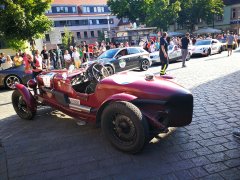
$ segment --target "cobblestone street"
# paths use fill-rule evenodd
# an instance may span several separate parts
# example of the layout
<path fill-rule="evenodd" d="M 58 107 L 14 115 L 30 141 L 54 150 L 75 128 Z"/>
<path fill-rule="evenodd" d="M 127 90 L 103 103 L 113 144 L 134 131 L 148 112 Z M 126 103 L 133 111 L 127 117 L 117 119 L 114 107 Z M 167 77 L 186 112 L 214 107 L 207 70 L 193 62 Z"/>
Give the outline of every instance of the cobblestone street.
<path fill-rule="evenodd" d="M 194 109 L 193 122 L 188 126 L 180 128 L 171 128 L 168 134 L 162 134 L 155 138 L 146 146 L 142 152 L 136 155 L 131 155 L 120 152 L 110 145 L 103 135 L 100 129 L 92 125 L 78 126 L 73 119 L 61 113 L 50 108 L 40 108 L 34 121 L 26 121 L 22 120 L 16 115 L 11 103 L 11 91 L 0 88 L 0 180 L 27 179 L 31 180 L 44 179 L 133 179 L 180 179 L 184 180 L 189 179 L 214 179 L 218 180 L 225 179 L 240 179 L 240 140 L 232 136 L 232 131 L 236 128 L 240 128 L 240 50 L 234 52 L 232 56 L 227 57 L 227 52 L 203 58 L 193 58 L 186 62 L 187 68 L 181 68 L 181 63 L 170 63 L 167 73 L 175 77 L 173 80 L 191 90 L 194 96 Z M 159 73 L 160 66 L 154 66 L 147 71 L 154 73 Z M 146 73 L 131 71 L 131 73 L 142 76 Z"/>

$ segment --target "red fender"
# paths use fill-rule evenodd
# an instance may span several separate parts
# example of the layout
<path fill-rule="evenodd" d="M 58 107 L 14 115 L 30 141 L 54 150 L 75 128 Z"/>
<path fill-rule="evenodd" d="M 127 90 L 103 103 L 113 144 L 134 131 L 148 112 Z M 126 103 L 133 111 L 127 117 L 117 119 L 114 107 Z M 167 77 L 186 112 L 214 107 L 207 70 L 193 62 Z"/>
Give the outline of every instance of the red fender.
<path fill-rule="evenodd" d="M 25 101 L 27 105 L 31 111 L 36 111 L 37 107 L 37 103 L 36 100 L 28 89 L 27 87 L 22 84 L 15 84 L 15 88 L 22 94 L 23 98 Z"/>
<path fill-rule="evenodd" d="M 136 96 L 125 93 L 118 93 L 120 94 L 115 94 L 107 98 L 101 105 L 97 112 L 96 121 L 96 123 L 100 123 L 101 119 L 101 117 L 100 117 L 103 110 L 110 102 L 115 101 L 131 101 L 135 99 L 137 99 L 137 97 Z"/>

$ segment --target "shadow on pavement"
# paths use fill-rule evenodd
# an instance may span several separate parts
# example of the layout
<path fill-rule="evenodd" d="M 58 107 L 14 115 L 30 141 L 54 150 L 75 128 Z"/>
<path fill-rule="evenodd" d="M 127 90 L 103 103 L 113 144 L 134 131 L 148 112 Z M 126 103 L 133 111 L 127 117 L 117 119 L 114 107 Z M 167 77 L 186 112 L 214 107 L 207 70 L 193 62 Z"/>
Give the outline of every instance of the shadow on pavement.
<path fill-rule="evenodd" d="M 234 128 L 240 126 L 239 116 L 240 114 L 240 95 L 239 91 L 240 83 L 239 79 L 240 75 L 240 71 L 201 85 L 192 90 L 194 97 L 194 110 L 193 121 L 189 126 L 175 129 L 165 136 L 159 136 L 156 141 L 149 143 L 142 152 L 136 155 L 131 155 L 120 152 L 111 146 L 103 136 L 101 129 L 97 128 L 93 125 L 78 126 L 74 120 L 60 112 L 47 108 L 41 109 L 33 121 L 25 121 L 16 116 L 17 115 L 0 120 L 0 138 L 5 151 L 0 156 L 5 156 L 7 160 L 7 175 L 8 179 L 20 178 L 36 179 L 57 179 L 61 178 L 78 179 L 92 179 L 96 178 L 123 179 L 143 179 L 147 178 L 166 179 L 178 178 L 183 179 L 197 179 L 201 177 L 206 177 L 215 174 L 216 177 L 232 179 L 239 174 L 240 166 L 237 162 L 240 158 L 240 142 L 233 138 L 231 133 Z M 239 173 L 230 172 L 234 170 Z M 238 158 L 235 163 L 233 161 Z"/>

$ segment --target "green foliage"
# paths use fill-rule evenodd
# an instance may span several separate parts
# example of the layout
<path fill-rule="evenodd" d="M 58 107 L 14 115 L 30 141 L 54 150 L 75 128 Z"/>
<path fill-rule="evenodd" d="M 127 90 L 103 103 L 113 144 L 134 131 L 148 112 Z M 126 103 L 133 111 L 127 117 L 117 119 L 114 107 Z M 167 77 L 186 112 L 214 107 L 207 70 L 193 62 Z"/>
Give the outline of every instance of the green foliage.
<path fill-rule="evenodd" d="M 41 37 L 44 32 L 49 31 L 52 26 L 52 22 L 45 16 L 45 12 L 50 8 L 51 0 L 2 0 L 1 3 L 5 8 L 0 10 L 0 33 L 3 38 L 7 41 L 11 41 L 10 45 L 14 41 L 18 42 L 19 41 L 32 40 L 32 39 Z"/>
<path fill-rule="evenodd" d="M 179 17 L 177 20 L 177 22 L 185 27 L 187 27 L 191 30 L 193 30 L 195 24 L 198 24 L 200 18 L 204 21 L 208 23 L 214 22 L 213 21 L 214 15 L 222 15 L 223 13 L 223 7 L 224 5 L 222 0 L 179 0 L 181 3 L 181 7 L 182 11 L 180 12 L 179 13 Z"/>
<path fill-rule="evenodd" d="M 71 44 L 73 35 L 71 31 L 69 31 L 65 26 L 64 28 L 64 36 L 62 38 L 62 44 L 64 48 L 64 49 L 68 49 Z"/>
<path fill-rule="evenodd" d="M 113 14 L 117 15 L 118 18 L 122 18 L 124 17 L 128 18 L 132 22 L 136 22 L 137 18 L 141 24 L 146 24 L 149 26 L 155 26 L 160 28 L 166 30 L 169 25 L 169 24 L 173 22 L 174 18 L 176 19 L 179 11 L 180 11 L 180 4 L 178 0 L 108 0 L 108 4 Z"/>
<path fill-rule="evenodd" d="M 139 22 L 144 22 L 146 17 L 145 0 L 108 0 L 107 3 L 110 8 L 112 13 L 114 14 L 119 18 L 129 18 L 130 21 L 134 22 L 138 19 L 141 21 Z"/>
<path fill-rule="evenodd" d="M 146 17 L 146 21 L 147 25 L 151 26 L 155 26 L 163 30 L 167 30 L 169 25 L 173 23 L 178 17 L 178 13 L 181 9 L 180 7 L 180 3 L 178 0 L 174 1 L 164 0 L 145 0 L 146 4 L 146 9 L 148 16 Z"/>
<path fill-rule="evenodd" d="M 19 49 L 23 51 L 28 48 L 27 41 L 21 40 L 16 40 L 18 41 L 14 40 L 9 40 L 8 42 L 8 46 L 12 48 L 14 50 L 18 51 Z"/>

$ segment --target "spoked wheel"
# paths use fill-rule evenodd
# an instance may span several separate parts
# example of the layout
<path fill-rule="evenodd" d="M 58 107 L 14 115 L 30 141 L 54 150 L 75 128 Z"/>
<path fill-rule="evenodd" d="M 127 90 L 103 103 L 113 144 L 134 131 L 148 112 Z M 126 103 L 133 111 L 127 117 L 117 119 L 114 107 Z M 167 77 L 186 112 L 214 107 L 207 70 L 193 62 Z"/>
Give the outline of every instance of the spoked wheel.
<path fill-rule="evenodd" d="M 109 65 L 108 65 L 104 67 L 108 70 L 109 74 L 109 75 L 113 75 L 114 73 L 114 69 Z"/>
<path fill-rule="evenodd" d="M 150 62 L 146 59 L 141 62 L 141 67 L 139 68 L 143 71 L 149 70 L 148 69 L 150 65 Z"/>
<path fill-rule="evenodd" d="M 36 111 L 31 111 L 24 99 L 22 95 L 18 90 L 14 90 L 13 94 L 12 95 L 12 102 L 14 109 L 20 118 L 24 119 L 29 120 L 33 119 L 34 115 L 35 117 Z"/>
<path fill-rule="evenodd" d="M 108 71 L 103 65 L 96 63 L 97 64 L 93 64 L 91 68 L 89 69 L 91 69 L 91 73 L 93 77 L 94 77 L 97 82 L 98 82 L 104 78 L 108 76 L 109 76 L 109 72 Z"/>
<path fill-rule="evenodd" d="M 21 83 L 20 79 L 15 75 L 9 75 L 11 76 L 7 76 L 5 80 L 4 79 L 5 87 L 10 89 L 14 89 L 14 84 L 17 83 Z"/>
<path fill-rule="evenodd" d="M 148 125 L 141 112 L 136 106 L 128 102 L 114 102 L 105 108 L 102 115 L 101 120 L 101 125 L 104 133 L 113 146 L 122 151 L 132 153 L 137 153 L 143 148 L 145 143 L 148 139 L 149 131 Z"/>

